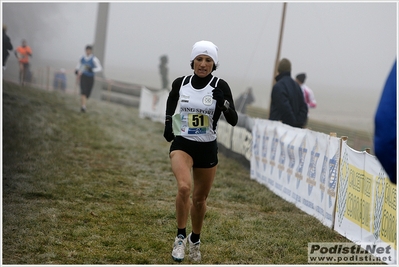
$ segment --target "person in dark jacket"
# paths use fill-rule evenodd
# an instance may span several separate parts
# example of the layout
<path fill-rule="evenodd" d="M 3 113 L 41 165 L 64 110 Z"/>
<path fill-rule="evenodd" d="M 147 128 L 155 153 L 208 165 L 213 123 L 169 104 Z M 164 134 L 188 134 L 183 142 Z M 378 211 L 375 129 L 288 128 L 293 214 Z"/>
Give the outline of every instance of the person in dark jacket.
<path fill-rule="evenodd" d="M 6 33 L 7 29 L 6 25 L 3 25 L 3 71 L 6 67 L 6 62 L 9 56 L 9 51 L 11 51 L 13 50 L 13 46 L 12 45 L 9 37 Z"/>
<path fill-rule="evenodd" d="M 303 128 L 307 122 L 308 107 L 304 99 L 303 93 L 301 89 L 294 79 L 291 78 L 291 63 L 288 59 L 284 58 L 279 62 L 278 69 L 278 74 L 275 78 L 277 83 L 272 88 L 269 120 L 273 120 L 280 121 L 293 127 Z"/>
<path fill-rule="evenodd" d="M 396 107 L 397 91 L 397 62 L 396 59 L 386 81 L 374 119 L 375 121 L 374 144 L 375 155 L 385 170 L 390 180 L 394 184 L 396 184 L 397 172 L 397 111 Z"/>

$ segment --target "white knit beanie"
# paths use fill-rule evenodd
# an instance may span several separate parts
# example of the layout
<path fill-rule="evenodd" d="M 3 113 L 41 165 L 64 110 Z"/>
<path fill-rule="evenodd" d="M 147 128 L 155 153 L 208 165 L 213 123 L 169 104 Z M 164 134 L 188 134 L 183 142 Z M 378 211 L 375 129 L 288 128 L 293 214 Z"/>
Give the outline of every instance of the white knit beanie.
<path fill-rule="evenodd" d="M 191 61 L 192 61 L 199 55 L 206 55 L 212 58 L 216 67 L 218 64 L 218 48 L 216 45 L 209 41 L 207 41 L 201 40 L 203 41 L 199 41 L 194 44 L 193 47 L 191 54 Z"/>

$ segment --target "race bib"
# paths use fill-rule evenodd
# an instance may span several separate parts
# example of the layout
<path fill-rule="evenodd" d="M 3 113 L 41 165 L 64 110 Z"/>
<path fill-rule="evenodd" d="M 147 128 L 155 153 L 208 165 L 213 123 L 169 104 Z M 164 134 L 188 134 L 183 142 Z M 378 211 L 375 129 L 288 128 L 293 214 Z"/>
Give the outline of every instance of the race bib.
<path fill-rule="evenodd" d="M 209 117 L 203 114 L 188 114 L 188 127 L 191 128 L 208 128 L 209 126 Z"/>
<path fill-rule="evenodd" d="M 175 114 L 173 117 L 173 131 L 175 135 L 192 135 L 205 134 L 209 132 L 209 117 L 203 114 L 197 113 L 189 113 L 187 114 Z"/>

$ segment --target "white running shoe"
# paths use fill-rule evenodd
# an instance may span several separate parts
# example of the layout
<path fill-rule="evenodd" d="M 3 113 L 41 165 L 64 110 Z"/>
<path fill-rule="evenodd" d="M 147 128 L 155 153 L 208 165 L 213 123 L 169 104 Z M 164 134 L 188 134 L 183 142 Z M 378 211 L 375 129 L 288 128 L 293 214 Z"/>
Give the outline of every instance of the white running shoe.
<path fill-rule="evenodd" d="M 175 239 L 173 246 L 172 257 L 174 260 L 179 262 L 183 261 L 185 254 L 185 250 L 187 239 L 184 238 L 183 235 L 178 235 Z"/>
<path fill-rule="evenodd" d="M 191 240 L 191 232 L 190 234 L 187 238 L 189 243 L 189 259 L 192 261 L 197 261 L 195 262 L 201 261 L 200 243 L 200 239 L 198 242 L 194 243 Z"/>

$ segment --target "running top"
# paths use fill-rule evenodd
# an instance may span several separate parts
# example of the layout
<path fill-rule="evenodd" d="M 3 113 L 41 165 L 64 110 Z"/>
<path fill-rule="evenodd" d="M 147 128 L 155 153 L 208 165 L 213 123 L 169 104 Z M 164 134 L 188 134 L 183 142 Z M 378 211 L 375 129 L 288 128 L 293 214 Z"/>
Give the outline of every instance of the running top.
<path fill-rule="evenodd" d="M 210 84 L 216 79 L 215 86 L 217 86 L 218 79 L 214 77 L 203 89 L 194 89 L 191 84 L 192 77 L 184 77 L 179 93 L 180 97 L 180 111 L 173 116 L 173 129 L 175 136 L 180 135 L 190 140 L 204 142 L 209 142 L 216 139 L 216 133 L 213 127 L 213 117 L 215 113 L 216 102 L 212 97 L 214 87 Z M 189 81 L 185 84 L 186 79 Z"/>
<path fill-rule="evenodd" d="M 212 76 L 211 74 L 204 78 L 201 78 L 194 74 L 194 75 L 179 77 L 172 84 L 172 89 L 167 100 L 166 111 L 166 115 L 173 116 L 173 131 L 175 136 L 179 135 L 187 139 L 199 142 L 209 142 L 216 139 L 216 135 L 217 123 L 222 113 L 223 112 L 227 122 L 233 126 L 237 125 L 238 117 L 235 109 L 231 91 L 227 83 L 222 79 Z M 216 86 L 223 91 L 224 99 L 230 103 L 230 107 L 224 112 L 216 105 L 216 100 L 214 100 L 212 91 Z M 176 111 L 177 104 L 179 105 Z"/>
<path fill-rule="evenodd" d="M 19 62 L 24 63 L 29 63 L 29 55 L 33 54 L 32 53 L 32 51 L 30 47 L 28 46 L 22 47 L 24 46 L 18 46 L 16 50 L 16 51 L 18 54 L 18 58 Z"/>
<path fill-rule="evenodd" d="M 94 77 L 94 73 L 102 70 L 102 67 L 100 62 L 99 59 L 92 54 L 88 55 L 90 56 L 83 55 L 85 56 L 82 56 L 79 62 L 76 67 L 76 70 L 81 71 L 83 76 L 84 75 L 90 77 Z"/>

